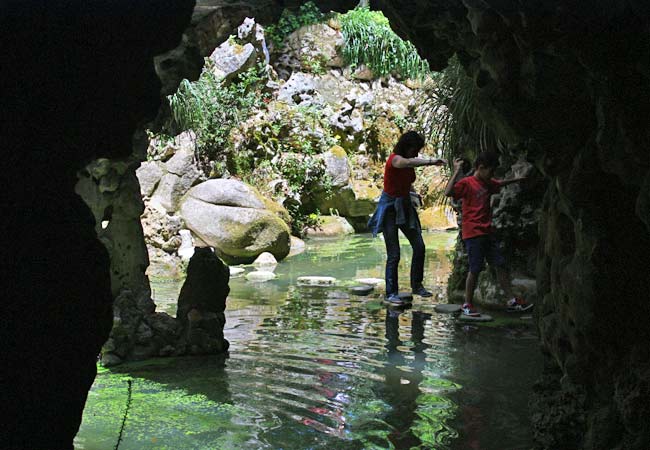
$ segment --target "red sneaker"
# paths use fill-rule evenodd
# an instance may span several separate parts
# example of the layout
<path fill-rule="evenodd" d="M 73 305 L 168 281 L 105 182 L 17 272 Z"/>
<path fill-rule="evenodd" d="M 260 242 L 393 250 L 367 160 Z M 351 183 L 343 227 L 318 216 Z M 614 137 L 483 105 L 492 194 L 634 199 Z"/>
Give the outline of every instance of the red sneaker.
<path fill-rule="evenodd" d="M 475 317 L 477 317 L 481 315 L 480 313 L 475 310 L 472 304 L 466 303 L 462 305 L 462 314 L 466 316 Z"/>
<path fill-rule="evenodd" d="M 533 304 L 527 302 L 519 297 L 514 297 L 507 302 L 507 312 L 522 312 L 527 311 L 533 308 Z"/>

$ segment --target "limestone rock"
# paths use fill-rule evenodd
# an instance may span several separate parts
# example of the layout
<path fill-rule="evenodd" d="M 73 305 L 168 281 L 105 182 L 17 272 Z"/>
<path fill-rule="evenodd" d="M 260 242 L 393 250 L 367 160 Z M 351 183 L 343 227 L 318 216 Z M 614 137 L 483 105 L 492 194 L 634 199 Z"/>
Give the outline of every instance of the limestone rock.
<path fill-rule="evenodd" d="M 253 265 L 258 266 L 262 266 L 275 265 L 278 263 L 276 259 L 271 253 L 267 252 L 262 252 L 256 259 L 253 263 Z"/>
<path fill-rule="evenodd" d="M 268 271 L 259 270 L 257 271 L 250 272 L 245 275 L 245 277 L 248 281 L 255 282 L 264 282 L 272 280 L 277 277 L 274 272 Z"/>
<path fill-rule="evenodd" d="M 148 197 L 152 195 L 160 180 L 164 174 L 164 171 L 161 163 L 156 161 L 144 161 L 136 171 L 136 175 L 140 185 L 141 194 Z"/>
<path fill-rule="evenodd" d="M 194 252 L 194 247 L 190 230 L 182 229 L 184 230 L 178 230 L 181 238 L 181 243 L 177 253 L 181 258 L 182 260 L 187 261 L 193 256 Z"/>
<path fill-rule="evenodd" d="M 354 229 L 344 217 L 334 216 L 320 216 L 321 224 L 314 228 L 307 228 L 305 234 L 309 237 L 328 237 L 341 236 L 350 234 L 354 234 Z"/>
<path fill-rule="evenodd" d="M 250 42 L 242 46 L 230 39 L 227 40 L 213 51 L 209 58 L 213 65 L 212 69 L 216 76 L 221 78 L 230 79 L 250 68 L 255 64 L 257 53 L 254 47 Z"/>
<path fill-rule="evenodd" d="M 292 235 L 290 238 L 290 243 L 291 247 L 288 256 L 293 256 L 301 253 L 305 251 L 306 247 L 306 246 L 305 242 L 301 239 L 297 237 Z"/>
<path fill-rule="evenodd" d="M 326 174 L 332 179 L 332 187 L 337 188 L 348 185 L 350 177 L 350 169 L 349 164 L 345 150 L 339 146 L 335 146 L 322 155 L 326 170 Z"/>
<path fill-rule="evenodd" d="M 323 276 L 302 276 L 297 278 L 297 283 L 302 285 L 315 286 L 331 286 L 335 284 L 337 280 L 333 277 Z"/>
<path fill-rule="evenodd" d="M 270 252 L 277 260 L 281 260 L 289 254 L 290 238 L 290 230 L 284 221 L 275 213 L 263 208 L 266 206 L 257 191 L 236 180 L 210 180 L 197 186 L 190 191 L 182 202 L 180 212 L 188 228 L 209 246 L 214 247 L 217 254 L 230 264 L 253 262 L 258 255 L 264 252 Z M 222 192 L 220 186 L 225 187 Z"/>
<path fill-rule="evenodd" d="M 187 268 L 187 277 L 180 293 L 178 301 L 177 318 L 181 326 L 182 343 L 189 349 L 191 354 L 219 353 L 228 349 L 228 342 L 223 335 L 223 330 L 225 323 L 224 311 L 226 306 L 226 299 L 230 290 L 228 285 L 229 271 L 226 265 L 208 248 L 196 248 Z"/>
<path fill-rule="evenodd" d="M 178 209 L 179 203 L 181 199 L 199 178 L 198 173 L 189 173 L 181 177 L 177 175 L 169 173 L 163 176 L 158 187 L 152 197 L 150 203 L 151 206 L 169 212 L 174 212 Z"/>

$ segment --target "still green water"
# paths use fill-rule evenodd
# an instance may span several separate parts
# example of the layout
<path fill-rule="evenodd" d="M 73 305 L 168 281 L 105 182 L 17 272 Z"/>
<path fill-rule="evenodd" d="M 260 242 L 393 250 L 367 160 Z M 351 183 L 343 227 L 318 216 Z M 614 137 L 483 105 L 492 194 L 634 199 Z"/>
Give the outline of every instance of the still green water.
<path fill-rule="evenodd" d="M 162 359 L 121 366 L 111 370 L 101 369 L 91 389 L 75 448 L 89 450 L 113 449 L 116 445 L 131 382 L 131 404 L 119 448 L 128 449 L 494 449 L 524 449 L 532 447 L 526 402 L 532 383 L 541 370 L 541 358 L 531 323 L 516 317 L 497 317 L 500 326 L 485 327 L 461 325 L 454 317 L 433 312 L 434 303 L 444 303 L 445 282 L 451 268 L 449 257 L 456 233 L 426 233 L 427 254 L 424 284 L 435 292 L 433 300 L 416 297 L 411 309 L 388 309 L 381 303 L 381 291 L 366 297 L 349 296 L 345 287 L 356 278 L 383 278 L 385 251 L 381 239 L 362 234 L 333 240 L 308 240 L 306 251 L 282 262 L 276 269 L 277 279 L 266 283 L 250 283 L 242 277 L 231 279 L 225 334 L 231 344 L 229 357 L 225 362 L 215 357 Z M 159 310 L 173 313 L 181 282 L 157 281 L 151 283 Z M 307 288 L 296 286 L 296 278 L 306 275 L 334 276 L 340 284 L 332 288 Z M 407 292 L 410 251 L 407 241 L 403 241 L 399 284 Z"/>

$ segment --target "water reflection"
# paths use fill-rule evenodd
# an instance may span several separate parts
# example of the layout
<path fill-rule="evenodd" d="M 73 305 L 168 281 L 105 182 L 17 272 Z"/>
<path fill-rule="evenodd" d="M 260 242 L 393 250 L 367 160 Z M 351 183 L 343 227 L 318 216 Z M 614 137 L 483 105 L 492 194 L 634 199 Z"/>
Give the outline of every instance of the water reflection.
<path fill-rule="evenodd" d="M 434 313 L 430 299 L 416 299 L 411 308 L 387 309 L 383 306 L 381 291 L 364 298 L 349 295 L 344 282 L 359 277 L 382 277 L 384 256 L 383 242 L 358 235 L 341 241 L 310 242 L 307 251 L 280 264 L 276 271 L 278 279 L 260 286 L 240 278 L 231 281 L 225 336 L 231 343 L 231 355 L 224 365 L 211 358 L 186 358 L 129 366 L 100 374 L 91 392 L 76 445 L 86 450 L 112 448 L 125 402 L 124 376 L 134 378 L 134 400 L 120 449 L 331 449 L 414 448 L 431 449 L 470 448 L 477 441 L 483 449 L 527 448 L 514 446 L 531 441 L 521 420 L 511 420 L 525 415 L 526 386 L 530 385 L 529 373 L 515 366 L 515 361 L 528 361 L 536 342 L 511 338 L 506 330 L 460 330 L 452 317 Z M 442 297 L 449 264 L 446 252 L 454 236 L 424 235 L 428 247 L 425 284 Z M 296 285 L 295 280 L 302 275 L 324 275 L 337 277 L 341 282 L 334 288 L 312 288 Z M 500 382 L 515 377 L 522 382 L 522 391 L 514 391 Z M 495 410 L 510 420 L 507 424 L 491 418 Z M 504 442 L 498 435 L 506 432 L 518 438 Z M 400 279 L 405 287 L 409 279 Z"/>

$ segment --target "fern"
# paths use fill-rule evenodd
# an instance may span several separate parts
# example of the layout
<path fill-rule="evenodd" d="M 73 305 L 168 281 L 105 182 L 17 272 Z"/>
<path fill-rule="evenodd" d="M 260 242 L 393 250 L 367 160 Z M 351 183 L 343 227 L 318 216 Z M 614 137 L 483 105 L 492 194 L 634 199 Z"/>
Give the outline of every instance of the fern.
<path fill-rule="evenodd" d="M 390 27 L 388 19 L 379 11 L 372 11 L 365 7 L 359 7 L 340 16 L 341 30 L 344 40 L 342 51 L 343 58 L 346 63 L 353 66 L 364 64 L 377 76 L 384 76 L 394 72 L 406 78 L 422 79 L 430 73 L 428 63 L 419 56 L 416 49 L 410 42 L 402 40 Z"/>

